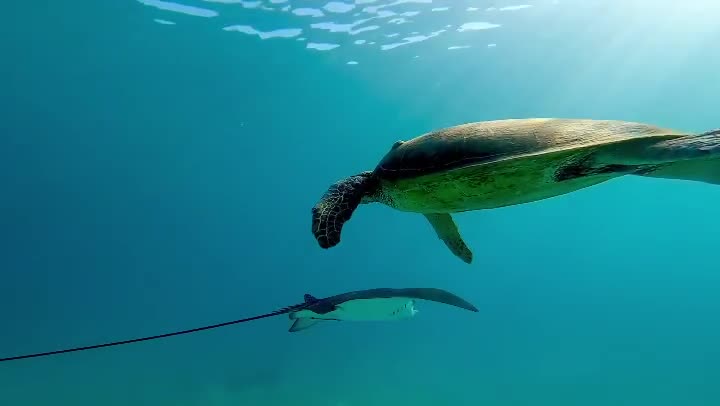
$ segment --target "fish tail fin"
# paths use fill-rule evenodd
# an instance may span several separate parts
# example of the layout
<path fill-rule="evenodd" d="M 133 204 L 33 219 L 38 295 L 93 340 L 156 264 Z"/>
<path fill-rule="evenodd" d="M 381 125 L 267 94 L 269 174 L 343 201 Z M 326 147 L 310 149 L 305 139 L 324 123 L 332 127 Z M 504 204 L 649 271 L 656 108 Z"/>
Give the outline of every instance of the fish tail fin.
<path fill-rule="evenodd" d="M 312 327 L 322 320 L 317 319 L 308 318 L 299 317 L 301 318 L 295 318 L 293 323 L 288 331 L 291 332 L 296 332 L 300 331 L 305 330 Z"/>

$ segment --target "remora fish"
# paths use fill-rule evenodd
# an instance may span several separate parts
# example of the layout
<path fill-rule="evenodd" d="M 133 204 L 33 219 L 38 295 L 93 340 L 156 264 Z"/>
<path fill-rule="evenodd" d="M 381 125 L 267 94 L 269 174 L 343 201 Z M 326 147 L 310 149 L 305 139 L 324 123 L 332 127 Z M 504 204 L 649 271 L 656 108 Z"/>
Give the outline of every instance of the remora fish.
<path fill-rule="evenodd" d="M 288 331 L 295 332 L 309 328 L 321 321 L 327 320 L 342 321 L 370 321 L 399 320 L 413 317 L 418 311 L 415 307 L 416 299 L 431 301 L 450 305 L 472 311 L 477 312 L 477 308 L 463 299 L 449 292 L 434 288 L 406 288 L 402 289 L 382 288 L 373 289 L 350 292 L 320 299 L 316 298 L 309 294 L 305 294 L 305 303 L 288 308 L 289 318 L 295 321 Z"/>

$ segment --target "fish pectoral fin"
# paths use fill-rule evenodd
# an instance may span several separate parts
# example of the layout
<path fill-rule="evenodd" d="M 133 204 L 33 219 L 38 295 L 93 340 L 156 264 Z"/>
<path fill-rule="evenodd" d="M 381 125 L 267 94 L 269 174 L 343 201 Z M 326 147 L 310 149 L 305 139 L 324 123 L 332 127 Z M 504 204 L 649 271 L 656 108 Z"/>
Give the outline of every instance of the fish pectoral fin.
<path fill-rule="evenodd" d="M 296 332 L 304 330 L 310 328 L 322 320 L 310 318 L 297 318 L 291 326 L 288 331 L 291 332 Z"/>

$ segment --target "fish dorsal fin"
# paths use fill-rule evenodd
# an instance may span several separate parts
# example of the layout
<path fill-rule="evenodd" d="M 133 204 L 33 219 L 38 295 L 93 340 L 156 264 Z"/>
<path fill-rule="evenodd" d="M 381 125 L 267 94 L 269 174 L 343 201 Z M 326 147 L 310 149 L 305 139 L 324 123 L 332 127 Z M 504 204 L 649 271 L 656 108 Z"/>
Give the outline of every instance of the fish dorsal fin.
<path fill-rule="evenodd" d="M 308 293 L 307 292 L 304 296 L 304 299 L 305 303 L 314 303 L 318 301 L 318 299 L 312 295 Z"/>

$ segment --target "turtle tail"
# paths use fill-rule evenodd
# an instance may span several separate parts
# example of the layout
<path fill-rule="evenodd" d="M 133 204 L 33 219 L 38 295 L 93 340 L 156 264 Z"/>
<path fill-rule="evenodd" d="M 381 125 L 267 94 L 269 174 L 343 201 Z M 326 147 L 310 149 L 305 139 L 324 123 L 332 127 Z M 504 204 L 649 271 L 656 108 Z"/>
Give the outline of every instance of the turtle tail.
<path fill-rule="evenodd" d="M 330 186 L 328 190 L 312 209 L 312 231 L 320 247 L 327 249 L 336 245 L 340 242 L 341 231 L 344 223 L 348 221 L 365 196 L 372 193 L 377 185 L 377 181 L 372 172 L 364 172 L 344 179 Z"/>

